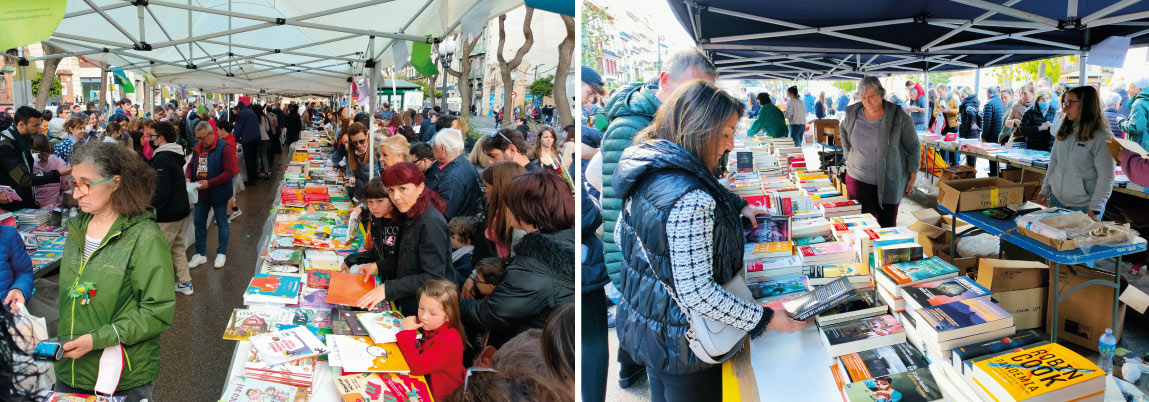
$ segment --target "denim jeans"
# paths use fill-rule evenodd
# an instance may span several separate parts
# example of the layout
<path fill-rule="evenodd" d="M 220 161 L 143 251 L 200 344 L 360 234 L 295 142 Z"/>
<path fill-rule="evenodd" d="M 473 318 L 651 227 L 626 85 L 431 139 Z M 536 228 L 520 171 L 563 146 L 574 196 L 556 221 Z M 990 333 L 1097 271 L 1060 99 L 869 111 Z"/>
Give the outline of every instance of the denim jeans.
<path fill-rule="evenodd" d="M 582 376 L 581 388 L 583 401 L 588 402 L 601 402 L 605 401 L 607 375 L 608 371 L 608 339 L 606 295 L 603 287 L 581 294 L 582 304 L 581 308 L 582 324 L 581 332 L 582 354 L 581 372 Z"/>
<path fill-rule="evenodd" d="M 1089 207 L 1087 206 L 1074 207 L 1066 206 L 1059 201 L 1053 194 L 1050 194 L 1048 202 L 1050 207 L 1058 207 L 1074 211 L 1078 211 L 1089 214 Z M 1105 208 L 1104 204 L 1098 212 L 1099 219 L 1103 216 Z"/>
<path fill-rule="evenodd" d="M 196 254 L 206 256 L 207 240 L 207 221 L 209 210 L 214 210 L 214 217 L 217 225 L 218 235 L 217 255 L 226 255 L 230 233 L 230 228 L 228 220 L 229 213 L 227 199 L 220 203 L 211 203 L 206 200 L 202 200 L 195 204 L 194 211 L 195 242 Z"/>
<path fill-rule="evenodd" d="M 794 141 L 795 146 L 802 146 L 805 124 L 793 124 L 789 125 L 790 133 L 791 137 Z"/>
<path fill-rule="evenodd" d="M 926 125 L 923 121 L 923 123 L 915 123 L 915 130 L 919 132 L 923 132 L 926 131 Z"/>
<path fill-rule="evenodd" d="M 263 173 L 270 171 L 270 163 L 269 148 L 270 140 L 260 140 L 258 147 L 258 154 L 259 172 Z"/>

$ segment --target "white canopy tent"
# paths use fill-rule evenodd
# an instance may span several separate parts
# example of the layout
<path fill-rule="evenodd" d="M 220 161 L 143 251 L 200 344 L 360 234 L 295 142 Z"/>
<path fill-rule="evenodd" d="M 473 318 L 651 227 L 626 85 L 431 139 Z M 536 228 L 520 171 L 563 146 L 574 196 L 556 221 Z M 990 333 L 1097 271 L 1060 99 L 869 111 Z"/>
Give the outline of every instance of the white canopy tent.
<path fill-rule="evenodd" d="M 376 70 L 394 65 L 393 44 L 404 45 L 401 55 L 410 54 L 410 41 L 434 43 L 458 28 L 464 15 L 473 9 L 484 14 L 483 22 L 522 4 L 522 0 L 252 0 L 245 1 L 217 0 L 160 1 L 149 0 L 85 0 L 69 2 L 64 19 L 47 43 L 68 52 L 29 59 L 30 61 L 71 56 L 81 56 L 155 77 L 159 85 L 185 86 L 210 92 L 294 94 L 328 94 L 344 92 L 349 88 L 348 77 L 363 73 L 368 60 L 376 60 Z"/>

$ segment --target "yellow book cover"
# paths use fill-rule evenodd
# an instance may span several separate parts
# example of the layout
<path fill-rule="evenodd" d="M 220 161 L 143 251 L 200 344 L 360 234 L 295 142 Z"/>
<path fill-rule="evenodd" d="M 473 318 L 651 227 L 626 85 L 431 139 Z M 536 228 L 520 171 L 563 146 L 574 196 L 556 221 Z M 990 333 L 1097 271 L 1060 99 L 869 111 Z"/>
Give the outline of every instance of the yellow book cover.
<path fill-rule="evenodd" d="M 753 243 L 745 245 L 745 254 L 785 253 L 792 254 L 793 251 L 791 242 L 764 242 L 762 243 Z"/>
<path fill-rule="evenodd" d="M 981 375 L 974 379 L 979 382 L 985 377 L 992 380 L 1008 393 L 1012 400 L 1020 401 L 1069 387 L 1104 376 L 1104 372 L 1091 361 L 1061 345 L 1054 343 L 1035 347 L 974 363 Z"/>
<path fill-rule="evenodd" d="M 397 343 L 376 344 L 370 337 L 362 336 L 341 336 L 336 339 L 335 347 L 339 349 L 339 353 L 346 372 L 351 373 L 376 372 L 394 372 L 405 373 L 411 371 L 408 366 Z"/>

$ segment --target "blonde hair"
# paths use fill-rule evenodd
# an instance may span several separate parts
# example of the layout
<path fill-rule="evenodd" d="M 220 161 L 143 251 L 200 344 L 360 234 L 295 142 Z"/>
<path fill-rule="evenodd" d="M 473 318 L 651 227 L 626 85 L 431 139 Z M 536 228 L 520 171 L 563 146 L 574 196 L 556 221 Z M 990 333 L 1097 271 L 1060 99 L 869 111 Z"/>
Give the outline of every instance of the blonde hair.
<path fill-rule="evenodd" d="M 410 147 L 406 138 L 401 135 L 393 135 L 395 136 L 386 137 L 381 140 L 377 148 L 376 152 L 381 155 L 384 149 L 385 148 L 395 154 L 403 155 L 403 161 L 409 161 L 410 157 Z"/>
<path fill-rule="evenodd" d="M 458 287 L 452 282 L 441 279 L 432 279 L 427 281 L 419 288 L 417 293 L 420 299 L 425 296 L 439 303 L 443 310 L 446 317 L 446 325 L 456 330 L 465 344 L 468 344 L 466 335 L 462 322 Z"/>
<path fill-rule="evenodd" d="M 483 147 L 483 143 L 489 137 L 485 135 L 477 139 L 469 156 L 469 159 L 472 164 L 485 168 L 490 164 L 490 158 L 482 151 Z"/>

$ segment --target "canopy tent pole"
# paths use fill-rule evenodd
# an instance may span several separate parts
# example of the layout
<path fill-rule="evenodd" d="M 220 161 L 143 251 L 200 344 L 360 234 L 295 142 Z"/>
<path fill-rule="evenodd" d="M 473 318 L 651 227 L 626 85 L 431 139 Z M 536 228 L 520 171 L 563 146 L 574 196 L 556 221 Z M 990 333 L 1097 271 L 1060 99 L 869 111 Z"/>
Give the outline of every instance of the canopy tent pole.
<path fill-rule="evenodd" d="M 372 181 L 375 176 L 375 164 L 376 160 L 375 155 L 375 145 L 376 141 L 374 129 L 375 113 L 377 106 L 377 93 L 378 83 L 376 82 L 377 72 L 377 60 L 373 58 L 368 61 L 369 75 L 367 79 L 369 86 L 369 107 L 368 111 L 369 117 L 369 124 L 368 128 L 369 144 L 368 156 L 369 162 L 369 177 Z M 374 54 L 374 48 L 375 36 L 369 38 L 368 55 Z"/>
<path fill-rule="evenodd" d="M 1083 86 L 1087 85 L 1087 70 L 1088 51 L 1081 50 L 1079 58 L 1079 86 Z M 1089 41 L 1090 33 L 1090 29 L 1085 29 L 1083 34 L 1084 38 L 1083 45 L 1088 45 Z"/>
<path fill-rule="evenodd" d="M 392 108 L 398 108 L 395 99 L 397 95 L 396 81 L 397 79 L 396 72 L 397 74 L 397 66 L 393 66 L 391 69 L 392 74 L 391 75 L 392 77 L 391 82 L 392 92 L 389 98 Z"/>
<path fill-rule="evenodd" d="M 979 67 L 975 69 L 975 72 L 974 94 L 977 95 L 980 93 L 980 80 L 981 68 Z"/>

